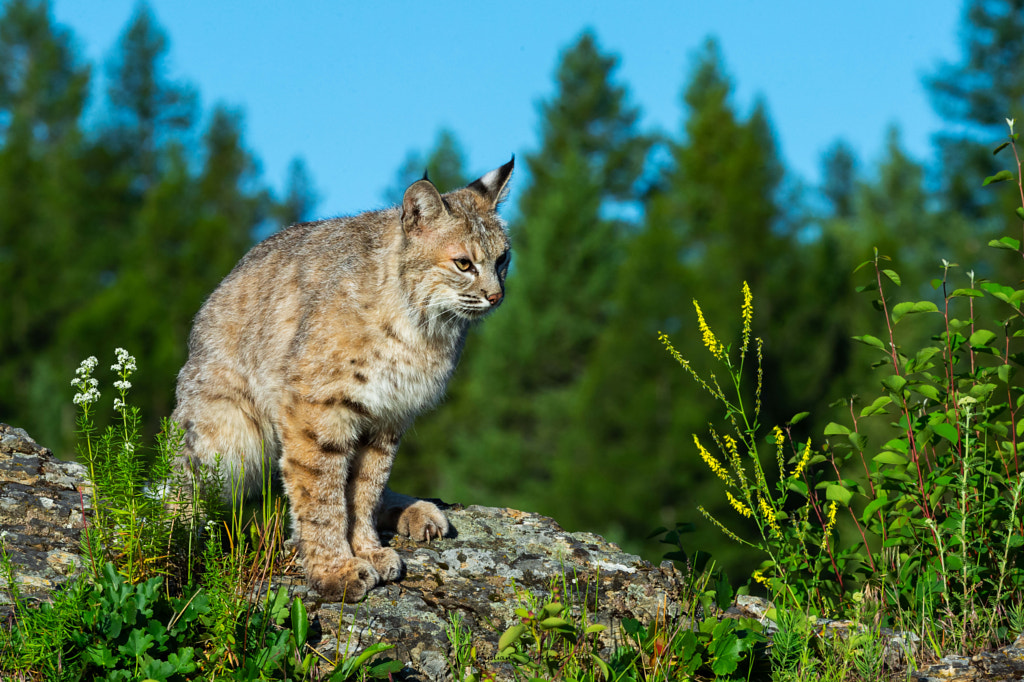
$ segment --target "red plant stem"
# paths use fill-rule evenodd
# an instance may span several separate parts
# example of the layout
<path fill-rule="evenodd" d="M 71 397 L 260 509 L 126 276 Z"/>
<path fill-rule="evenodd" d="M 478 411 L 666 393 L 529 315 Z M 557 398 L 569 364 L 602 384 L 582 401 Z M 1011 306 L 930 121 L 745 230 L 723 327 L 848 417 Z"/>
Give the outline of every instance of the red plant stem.
<path fill-rule="evenodd" d="M 901 389 L 900 395 L 904 417 L 906 421 L 906 433 L 914 464 L 917 470 L 918 476 L 919 491 L 921 496 L 920 505 L 925 516 L 930 519 L 934 518 L 927 504 L 927 500 L 921 467 L 921 459 L 914 436 L 910 411 Z M 902 378 L 896 346 L 893 326 L 884 294 L 877 252 L 876 250 L 875 265 L 876 277 L 880 300 L 885 318 L 889 337 L 890 355 L 892 360 L 894 374 Z"/>
<path fill-rule="evenodd" d="M 867 481 L 873 497 L 877 496 L 873 481 L 863 451 L 858 449 L 865 472 Z M 859 426 L 853 406 L 853 401 L 852 399 L 848 401 L 848 405 L 855 432 L 859 432 Z M 833 466 L 835 466 L 834 461 L 833 462 Z"/>
<path fill-rule="evenodd" d="M 875 571 L 876 567 L 872 552 L 861 524 L 853 512 L 852 508 L 847 505 L 847 509 L 851 516 L 860 534 L 871 565 L 872 570 Z M 835 472 L 838 480 L 843 479 L 833 456 L 829 458 Z M 881 515 L 879 510 L 879 516 L 881 522 Z M 883 531 L 883 542 L 884 540 L 884 530 Z M 831 557 L 831 548 L 829 548 L 830 554 Z M 863 453 L 861 457 L 863 462 Z M 882 523 L 883 528 L 884 529 L 884 523 Z M 841 578 L 839 583 L 842 583 Z M 833 565 L 835 565 L 833 560 Z"/>
<path fill-rule="evenodd" d="M 1020 476 L 1017 435 L 1017 409 L 1014 405 L 1010 383 L 1007 381 L 1007 394 L 1011 425 L 1010 433 L 1011 435 L 1011 444 L 1013 452 L 1016 475 Z M 1003 364 L 1009 364 L 1009 354 L 1010 336 L 1004 326 L 1004 334 L 1005 338 Z M 1008 467 L 1004 461 L 1004 468 L 1009 478 Z"/>
<path fill-rule="evenodd" d="M 1017 178 L 1017 182 L 1021 198 L 1021 204 L 1024 208 L 1024 183 L 1021 178 L 1022 170 L 1022 165 L 1015 142 L 1011 135 L 1011 141 L 1010 145 L 1013 152 L 1018 170 Z M 1024 259 L 1024 249 L 1018 251 Z M 1024 224 L 1022 224 L 1022 232 L 1024 232 Z"/>

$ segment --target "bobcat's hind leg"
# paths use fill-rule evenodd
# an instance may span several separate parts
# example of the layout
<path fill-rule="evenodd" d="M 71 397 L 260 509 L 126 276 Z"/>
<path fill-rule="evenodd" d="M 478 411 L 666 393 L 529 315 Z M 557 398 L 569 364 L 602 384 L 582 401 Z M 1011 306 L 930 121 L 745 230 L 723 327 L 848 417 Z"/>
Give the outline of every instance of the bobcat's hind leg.
<path fill-rule="evenodd" d="M 450 531 L 450 525 L 445 515 L 433 502 L 394 492 L 389 488 L 384 491 L 378 523 L 381 530 L 392 531 L 420 542 L 426 541 L 447 536 Z"/>

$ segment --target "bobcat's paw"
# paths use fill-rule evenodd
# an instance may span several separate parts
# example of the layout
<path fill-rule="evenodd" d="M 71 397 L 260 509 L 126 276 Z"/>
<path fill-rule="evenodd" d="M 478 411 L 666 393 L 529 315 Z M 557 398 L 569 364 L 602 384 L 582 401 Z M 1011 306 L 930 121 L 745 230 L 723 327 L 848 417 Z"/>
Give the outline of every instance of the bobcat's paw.
<path fill-rule="evenodd" d="M 445 516 L 435 504 L 424 500 L 420 500 L 403 509 L 398 519 L 396 529 L 399 534 L 408 536 L 415 541 L 429 541 L 435 538 L 442 538 L 448 534 L 450 527 L 448 521 Z"/>
<path fill-rule="evenodd" d="M 382 582 L 392 581 L 398 579 L 402 574 L 404 565 L 402 560 L 395 550 L 388 548 L 378 548 L 365 553 L 361 556 L 371 563 L 376 570 Z"/>
<path fill-rule="evenodd" d="M 309 584 L 315 590 L 327 601 L 344 601 L 350 603 L 355 603 L 361 601 L 369 590 L 380 582 L 380 576 L 373 564 L 365 559 L 355 557 L 343 560 L 338 566 L 326 571 L 311 569 L 307 571 Z"/>

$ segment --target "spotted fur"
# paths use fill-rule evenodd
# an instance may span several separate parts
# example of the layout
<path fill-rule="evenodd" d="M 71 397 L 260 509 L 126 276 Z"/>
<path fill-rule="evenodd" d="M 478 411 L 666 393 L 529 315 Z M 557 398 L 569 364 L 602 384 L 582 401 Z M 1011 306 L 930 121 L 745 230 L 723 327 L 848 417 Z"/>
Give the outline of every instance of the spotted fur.
<path fill-rule="evenodd" d="M 309 582 L 327 599 L 358 601 L 377 583 L 399 578 L 404 567 L 396 552 L 381 545 L 376 528 L 382 524 L 421 541 L 443 536 L 450 528 L 436 505 L 393 493 L 385 488 L 401 437 L 416 415 L 439 401 L 460 355 L 468 326 L 501 304 L 509 258 L 509 239 L 496 209 L 507 193 L 512 161 L 463 188 L 442 196 L 426 177 L 407 188 L 401 206 L 351 217 L 292 225 L 252 248 L 212 294 L 197 314 L 189 341 L 189 357 L 178 377 L 175 419 L 186 431 L 180 467 L 210 466 L 218 452 L 229 476 L 243 480 L 248 491 L 258 491 L 264 461 L 279 469 L 290 505 L 293 527 Z"/>

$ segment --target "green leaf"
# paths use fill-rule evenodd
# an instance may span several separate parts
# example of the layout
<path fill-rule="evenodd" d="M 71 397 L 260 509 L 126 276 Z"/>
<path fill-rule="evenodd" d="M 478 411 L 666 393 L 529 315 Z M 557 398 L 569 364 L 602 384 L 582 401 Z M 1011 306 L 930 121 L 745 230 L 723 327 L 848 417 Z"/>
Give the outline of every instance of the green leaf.
<path fill-rule="evenodd" d="M 543 629 L 547 630 L 548 629 L 561 628 L 569 625 L 568 621 L 560 617 L 550 617 L 540 621 L 539 626 Z"/>
<path fill-rule="evenodd" d="M 871 335 L 852 336 L 852 338 L 865 344 L 879 349 L 884 351 L 886 348 L 885 344 L 879 339 Z"/>
<path fill-rule="evenodd" d="M 791 426 L 798 423 L 807 417 L 811 413 L 807 412 L 800 412 L 792 417 L 792 419 L 787 424 Z"/>
<path fill-rule="evenodd" d="M 935 433 L 941 437 L 955 444 L 958 442 L 958 435 L 956 427 L 951 424 L 943 422 L 932 425 L 932 428 Z"/>
<path fill-rule="evenodd" d="M 851 430 L 847 427 L 835 422 L 831 422 L 824 428 L 824 435 L 847 435 L 851 433 Z"/>
<path fill-rule="evenodd" d="M 843 486 L 838 484 L 831 483 L 826 486 L 826 498 L 829 500 L 837 501 L 848 507 L 851 500 L 854 493 Z"/>
<path fill-rule="evenodd" d="M 712 670 L 718 677 L 728 676 L 735 671 L 739 664 L 743 647 L 743 643 L 732 629 L 718 634 L 717 629 L 708 648 L 713 655 Z M 730 622 L 723 619 L 722 623 Z"/>
<path fill-rule="evenodd" d="M 891 316 L 894 323 L 898 323 L 902 318 L 909 314 L 933 312 L 939 312 L 936 304 L 930 301 L 918 301 L 916 302 L 904 302 L 896 304 L 893 308 Z"/>
<path fill-rule="evenodd" d="M 950 297 L 984 297 L 984 292 L 977 289 L 969 288 L 957 288 L 950 295 Z"/>
<path fill-rule="evenodd" d="M 885 407 L 889 405 L 892 401 L 891 395 L 884 395 L 875 399 L 872 404 L 863 408 L 860 414 L 862 417 L 885 413 Z"/>
<path fill-rule="evenodd" d="M 134 659 L 139 657 L 152 646 L 154 639 L 151 635 L 140 629 L 134 629 L 130 632 L 125 644 L 118 646 L 118 650 L 124 655 Z"/>
<path fill-rule="evenodd" d="M 1008 146 L 1010 145 L 1010 141 L 1006 141 L 997 146 L 993 151 L 993 155 L 996 155 Z"/>
<path fill-rule="evenodd" d="M 895 452 L 887 451 L 883 451 L 871 459 L 878 464 L 899 465 L 905 465 L 909 463 L 908 458 Z"/>
<path fill-rule="evenodd" d="M 895 374 L 884 378 L 881 382 L 885 387 L 895 393 L 899 393 L 907 384 L 907 379 Z"/>
<path fill-rule="evenodd" d="M 296 597 L 292 603 L 291 612 L 291 626 L 297 647 L 301 651 L 306 641 L 309 625 L 307 613 L 301 598 Z"/>
<path fill-rule="evenodd" d="M 390 678 L 394 674 L 399 672 L 404 668 L 404 664 L 400 661 L 396 660 L 389 660 L 370 667 L 367 673 L 369 677 L 376 679 Z"/>
<path fill-rule="evenodd" d="M 915 384 L 911 389 L 929 399 L 937 402 L 940 401 L 940 396 L 937 388 L 929 384 L 920 383 L 922 384 Z"/>
<path fill-rule="evenodd" d="M 897 439 L 892 439 L 884 444 L 884 449 L 906 454 L 909 452 L 909 442 L 904 438 L 895 438 Z"/>
<path fill-rule="evenodd" d="M 980 329 L 971 335 L 969 339 L 970 345 L 976 347 L 985 346 L 994 339 L 996 338 L 996 334 L 989 330 L 985 329 Z"/>
<path fill-rule="evenodd" d="M 883 269 L 882 272 L 884 274 L 894 283 L 898 286 L 902 284 L 900 276 L 894 271 L 890 269 Z"/>
<path fill-rule="evenodd" d="M 186 675 L 192 672 L 196 669 L 196 665 L 193 661 L 194 655 L 194 651 L 193 647 L 182 647 L 176 652 L 169 653 L 167 660 L 174 666 L 175 672 L 182 675 Z"/>
<path fill-rule="evenodd" d="M 504 632 L 500 638 L 498 644 L 498 652 L 501 652 L 511 646 L 520 639 L 526 630 L 526 625 L 521 623 L 511 627 Z"/>
<path fill-rule="evenodd" d="M 996 175 L 986 177 L 983 183 L 983 186 L 1012 179 L 1015 176 L 1008 170 L 1002 170 L 995 174 Z"/>
<path fill-rule="evenodd" d="M 1015 210 L 1015 214 L 1021 219 L 1024 220 L 1024 207 L 1017 207 Z"/>
<path fill-rule="evenodd" d="M 988 242 L 988 246 L 999 249 L 1018 251 L 1020 247 L 1020 241 L 1008 236 L 1005 236 L 997 240 L 991 240 Z"/>
<path fill-rule="evenodd" d="M 862 523 L 868 523 L 868 519 L 874 515 L 876 511 L 886 506 L 889 502 L 886 491 L 885 490 L 881 490 L 878 497 L 867 505 L 864 510 L 862 517 Z"/>

